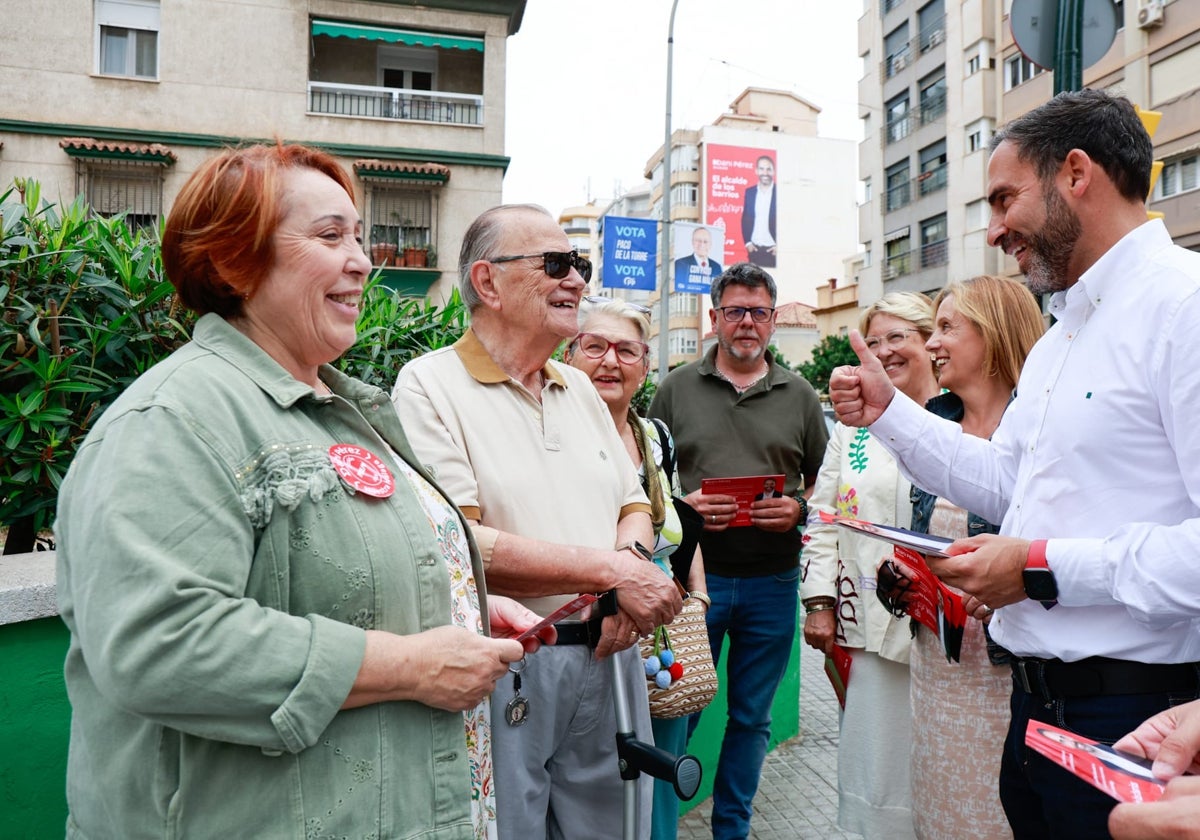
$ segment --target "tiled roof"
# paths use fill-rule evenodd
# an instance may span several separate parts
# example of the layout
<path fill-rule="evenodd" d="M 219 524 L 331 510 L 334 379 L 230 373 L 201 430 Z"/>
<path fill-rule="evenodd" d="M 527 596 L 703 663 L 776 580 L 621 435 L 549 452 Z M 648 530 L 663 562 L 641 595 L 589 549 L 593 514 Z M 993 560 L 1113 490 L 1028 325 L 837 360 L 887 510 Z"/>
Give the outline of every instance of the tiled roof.
<path fill-rule="evenodd" d="M 405 179 L 444 182 L 449 179 L 451 172 L 450 168 L 442 164 L 427 162 L 421 163 L 409 161 L 370 159 L 359 159 L 354 162 L 354 171 L 360 175 L 369 175 Z"/>
<path fill-rule="evenodd" d="M 778 305 L 776 322 L 777 326 L 800 327 L 806 327 L 817 328 L 817 322 L 813 312 L 813 308 L 805 304 L 797 302 L 791 302 Z"/>
<path fill-rule="evenodd" d="M 151 160 L 166 163 L 174 163 L 178 158 L 167 146 L 155 143 L 139 143 L 124 141 L 105 141 L 84 137 L 62 138 L 58 145 L 73 157 L 142 160 Z"/>

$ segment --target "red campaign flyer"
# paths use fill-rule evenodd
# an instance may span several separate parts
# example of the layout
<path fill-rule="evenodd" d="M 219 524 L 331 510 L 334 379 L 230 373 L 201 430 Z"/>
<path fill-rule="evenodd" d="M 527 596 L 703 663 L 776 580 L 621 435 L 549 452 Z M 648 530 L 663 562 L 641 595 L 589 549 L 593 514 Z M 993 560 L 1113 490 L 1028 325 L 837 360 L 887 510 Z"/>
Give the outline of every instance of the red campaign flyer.
<path fill-rule="evenodd" d="M 852 662 L 852 658 L 848 651 L 835 643 L 832 648 L 831 653 L 826 656 L 824 668 L 834 690 L 840 706 L 844 710 L 846 699 L 846 688 L 848 684 Z"/>
<path fill-rule="evenodd" d="M 936 634 L 948 659 L 959 662 L 962 638 L 967 616 L 961 597 L 947 586 L 932 573 L 921 554 L 897 544 L 894 550 L 894 566 L 904 578 L 909 579 L 905 601 L 906 613 Z"/>
<path fill-rule="evenodd" d="M 1165 782 L 1154 777 L 1151 771 L 1151 761 L 1116 750 L 1110 746 L 1040 721 L 1029 720 L 1024 741 L 1029 747 L 1120 802 L 1154 802 L 1163 796 Z"/>
<path fill-rule="evenodd" d="M 701 490 L 703 494 L 729 495 L 735 497 L 738 506 L 735 518 L 730 522 L 729 527 L 745 527 L 751 525 L 750 507 L 753 502 L 760 499 L 782 497 L 785 477 L 780 474 L 723 478 L 703 479 Z"/>
<path fill-rule="evenodd" d="M 938 636 L 948 660 L 959 661 L 963 631 L 968 617 L 961 597 L 947 586 L 929 569 L 923 555 L 946 556 L 945 549 L 953 540 L 895 527 L 831 514 L 820 510 L 820 521 L 841 526 L 893 544 L 895 559 L 886 565 L 894 584 L 890 586 L 881 581 L 881 591 L 895 590 L 894 598 L 902 594 L 905 612 Z"/>
<path fill-rule="evenodd" d="M 947 556 L 945 549 L 953 540 L 914 531 L 907 529 L 831 514 L 825 511 L 820 511 L 821 522 L 829 524 L 836 524 L 893 544 L 906 547 L 923 554 L 938 556 Z"/>
<path fill-rule="evenodd" d="M 519 634 L 508 633 L 504 638 L 513 638 L 518 641 L 522 641 L 533 636 L 546 627 L 566 618 L 598 600 L 600 596 L 595 594 L 582 594 L 553 612 L 534 625 Z"/>

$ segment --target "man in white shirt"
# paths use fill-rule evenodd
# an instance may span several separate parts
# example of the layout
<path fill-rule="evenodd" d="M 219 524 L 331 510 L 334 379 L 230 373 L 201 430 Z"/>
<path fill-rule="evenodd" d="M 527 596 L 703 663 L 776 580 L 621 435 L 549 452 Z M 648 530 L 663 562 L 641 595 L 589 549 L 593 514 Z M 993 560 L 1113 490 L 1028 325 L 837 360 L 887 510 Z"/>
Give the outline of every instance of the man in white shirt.
<path fill-rule="evenodd" d="M 768 155 L 761 155 L 756 162 L 757 185 L 749 187 L 745 193 L 741 226 L 748 262 L 764 267 L 775 267 L 777 247 L 776 236 L 776 217 L 775 166 L 773 158 Z"/>
<path fill-rule="evenodd" d="M 1200 255 L 1173 245 L 1162 221 L 1147 221 L 1145 203 L 1154 151 L 1131 103 L 1098 90 L 1063 93 L 995 134 L 988 171 L 989 241 L 1014 257 L 1034 293 L 1054 293 L 1049 307 L 1057 322 L 1035 346 L 1024 367 L 1015 398 L 991 441 L 973 438 L 898 394 L 856 332 L 850 338 L 862 364 L 835 370 L 829 389 L 840 418 L 851 425 L 867 426 L 892 452 L 913 483 L 1002 525 L 1000 535 L 968 538 L 952 545 L 953 556 L 929 561 L 936 574 L 967 593 L 966 607 L 979 618 L 997 609 L 989 627 L 994 640 L 1014 653 L 1012 719 L 1003 758 L 999 793 L 1016 837 L 1104 837 L 1112 800 L 1023 746 L 1029 719 L 1062 725 L 1107 744 L 1172 703 L 1197 697 L 1200 665 L 1200 427 L 1194 416 L 1200 392 Z"/>

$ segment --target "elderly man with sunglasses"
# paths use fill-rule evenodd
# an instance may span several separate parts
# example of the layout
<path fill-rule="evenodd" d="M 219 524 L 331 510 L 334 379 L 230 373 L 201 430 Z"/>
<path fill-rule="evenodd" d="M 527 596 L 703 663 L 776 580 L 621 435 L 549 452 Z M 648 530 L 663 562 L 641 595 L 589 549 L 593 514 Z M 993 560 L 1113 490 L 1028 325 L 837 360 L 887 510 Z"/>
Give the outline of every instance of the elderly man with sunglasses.
<path fill-rule="evenodd" d="M 797 628 L 800 534 L 797 528 L 806 521 L 807 499 L 822 462 L 828 437 L 818 398 L 809 382 L 776 364 L 767 348 L 775 328 L 776 287 L 772 276 L 756 265 L 741 262 L 724 271 L 712 284 L 710 317 L 718 342 L 701 360 L 671 371 L 660 385 L 648 413 L 665 421 L 675 437 L 680 479 L 688 503 L 706 518 L 701 544 L 712 605 L 707 614 L 710 643 L 715 655 L 728 635 L 726 658 L 728 718 L 715 779 L 712 821 L 714 839 L 745 838 L 769 737 L 772 701 L 788 663 Z M 730 527 L 738 508 L 733 496 L 701 493 L 703 478 L 785 475 L 782 496 L 753 501 L 749 527 Z"/>
<path fill-rule="evenodd" d="M 483 557 L 488 591 L 509 594 L 545 617 L 580 593 L 616 592 L 616 614 L 571 617 L 556 624 L 557 643 L 529 657 L 495 688 L 492 725 L 498 824 L 500 840 L 531 838 L 620 838 L 623 791 L 616 754 L 612 663 L 605 657 L 616 656 L 629 695 L 638 735 L 651 739 L 645 677 L 636 645 L 637 637 L 672 619 L 682 605 L 675 584 L 649 559 L 653 536 L 649 504 L 606 406 L 584 373 L 550 359 L 559 344 L 577 333 L 578 305 L 593 267 L 570 248 L 563 231 L 542 207 L 512 204 L 487 210 L 467 228 L 460 256 L 460 291 L 471 313 L 471 328 L 454 346 L 427 354 L 403 367 L 392 395 L 414 450 L 469 520 Z M 639 781 L 641 836 L 649 836 L 650 778 Z"/>

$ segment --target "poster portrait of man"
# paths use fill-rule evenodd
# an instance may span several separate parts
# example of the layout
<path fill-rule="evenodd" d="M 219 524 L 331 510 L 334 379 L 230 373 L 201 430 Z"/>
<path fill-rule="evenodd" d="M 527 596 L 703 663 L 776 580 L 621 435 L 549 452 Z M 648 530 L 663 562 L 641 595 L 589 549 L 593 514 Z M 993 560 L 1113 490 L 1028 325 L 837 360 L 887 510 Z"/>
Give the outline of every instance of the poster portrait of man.
<path fill-rule="evenodd" d="M 674 267 L 675 285 L 676 291 L 682 291 L 686 287 L 702 287 L 701 291 L 706 293 L 712 282 L 722 271 L 721 263 L 711 256 L 714 237 L 710 229 L 704 226 L 695 226 L 691 233 L 690 242 L 691 252 L 675 260 Z"/>

